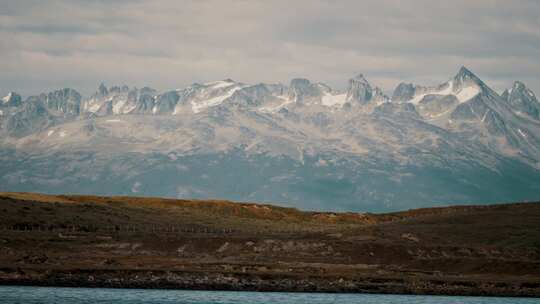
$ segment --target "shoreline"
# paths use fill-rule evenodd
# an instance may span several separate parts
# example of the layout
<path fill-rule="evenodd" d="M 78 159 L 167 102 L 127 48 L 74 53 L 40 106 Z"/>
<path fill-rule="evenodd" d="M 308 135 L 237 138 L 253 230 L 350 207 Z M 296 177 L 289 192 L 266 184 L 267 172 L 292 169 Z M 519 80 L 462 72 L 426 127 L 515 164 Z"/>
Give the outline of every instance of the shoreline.
<path fill-rule="evenodd" d="M 299 292 L 524 297 L 540 297 L 540 230 L 536 229 L 540 218 L 540 203 L 481 206 L 463 206 L 412 210 L 388 214 L 317 213 L 273 206 L 221 201 L 193 201 L 150 198 L 79 196 L 55 196 L 19 193 L 0 196 L 0 285 L 16 285 L 121 288 Z"/>
<path fill-rule="evenodd" d="M 394 278 L 372 277 L 352 278 L 310 277 L 261 274 L 218 273 L 185 271 L 145 270 L 79 270 L 65 270 L 7 269 L 0 269 L 0 286 L 70 287 L 93 288 L 146 289 L 168 289 L 191 290 L 224 291 L 323 293 L 350 293 L 412 295 L 457 296 L 510 297 L 540 298 L 540 282 L 514 281 L 456 278 Z"/>

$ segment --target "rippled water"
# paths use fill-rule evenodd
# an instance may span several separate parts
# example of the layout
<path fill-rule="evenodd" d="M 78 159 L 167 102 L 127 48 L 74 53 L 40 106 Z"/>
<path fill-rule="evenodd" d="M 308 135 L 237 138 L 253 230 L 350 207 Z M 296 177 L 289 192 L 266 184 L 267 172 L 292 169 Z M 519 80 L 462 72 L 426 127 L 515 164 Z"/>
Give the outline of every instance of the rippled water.
<path fill-rule="evenodd" d="M 383 295 L 349 294 L 321 294 L 299 293 L 235 292 L 207 291 L 163 290 L 146 290 L 140 289 L 68 288 L 0 286 L 0 303 L 42 304 L 59 303 L 68 303 L 72 304 L 85 303 L 118 303 L 122 304 L 151 303 L 219 304 L 231 303 L 252 304 L 273 304 L 278 303 L 287 304 L 292 303 L 299 304 L 340 303 L 353 304 L 357 303 L 366 304 L 411 303 L 420 304 L 469 304 L 491 304 L 514 303 L 519 304 L 540 303 L 540 299 L 520 298 L 455 297 L 431 296 Z"/>

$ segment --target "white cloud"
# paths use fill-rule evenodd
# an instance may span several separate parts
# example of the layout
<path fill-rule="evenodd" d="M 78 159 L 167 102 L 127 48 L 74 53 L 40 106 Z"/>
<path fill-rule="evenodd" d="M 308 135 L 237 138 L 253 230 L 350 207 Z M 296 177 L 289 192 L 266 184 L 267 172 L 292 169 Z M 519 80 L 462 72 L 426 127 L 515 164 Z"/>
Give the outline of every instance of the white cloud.
<path fill-rule="evenodd" d="M 540 92 L 539 62 L 540 48 L 540 3 L 536 1 L 457 1 L 447 2 L 421 1 L 333 1 L 311 0 L 287 1 L 150 1 L 101 1 L 65 0 L 20 1 L 0 0 L 0 94 L 13 89 L 26 95 L 61 87 L 75 87 L 88 95 L 102 81 L 140 86 L 148 85 L 161 89 L 178 88 L 194 82 L 230 78 L 246 82 L 286 82 L 291 78 L 301 76 L 343 88 L 348 77 L 360 72 L 387 91 L 391 91 L 398 81 L 437 83 L 451 77 L 462 64 L 468 66 L 487 82 L 499 90 L 516 79 L 524 80 L 534 91 Z"/>

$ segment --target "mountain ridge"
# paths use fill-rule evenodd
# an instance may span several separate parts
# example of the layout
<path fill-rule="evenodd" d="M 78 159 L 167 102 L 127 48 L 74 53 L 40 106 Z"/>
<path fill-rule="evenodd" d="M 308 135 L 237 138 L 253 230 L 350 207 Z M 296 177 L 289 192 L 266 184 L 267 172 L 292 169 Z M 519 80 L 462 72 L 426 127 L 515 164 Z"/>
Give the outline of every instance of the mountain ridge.
<path fill-rule="evenodd" d="M 538 199 L 540 174 L 540 120 L 537 115 L 540 104 L 532 91 L 518 81 L 511 90 L 499 95 L 467 68 L 462 67 L 454 77 L 436 87 L 400 83 L 390 98 L 360 74 L 350 79 L 346 90 L 335 90 L 324 84 L 301 78 L 292 79 L 290 84 L 245 84 L 228 79 L 162 92 L 146 87 L 140 89 L 123 86 L 100 86 L 95 94 L 85 98 L 73 89 L 64 89 L 27 98 L 24 102 L 0 106 L 0 157 L 5 163 L 0 166 L 1 177 L 0 191 L 28 191 L 28 187 L 51 193 L 143 194 L 173 197 L 211 198 L 282 202 L 310 209 L 330 206 L 338 210 L 394 210 L 399 207 L 424 207 L 446 203 Z"/>
<path fill-rule="evenodd" d="M 21 96 L 13 91 L 1 99 L 5 105 L 12 95 L 19 105 L 23 102 L 34 100 L 38 98 L 49 100 L 54 98 L 49 95 L 60 95 L 69 92 L 76 95 L 74 102 L 81 105 L 80 115 L 86 112 L 99 113 L 100 106 L 92 108 L 87 104 L 96 98 L 107 97 L 105 103 L 119 98 L 118 102 L 123 103 L 131 101 L 139 95 L 144 96 L 149 96 L 155 99 L 162 96 L 176 92 L 183 92 L 184 98 L 202 87 L 220 89 L 225 89 L 235 85 L 240 88 L 232 88 L 233 93 L 238 89 L 252 89 L 259 86 L 275 86 L 282 90 L 278 96 L 285 96 L 283 89 L 288 89 L 288 96 L 294 100 L 296 96 L 294 91 L 299 85 L 306 91 L 299 94 L 314 94 L 313 90 L 318 90 L 335 95 L 346 94 L 346 100 L 350 101 L 356 98 L 360 98 L 362 102 L 366 103 L 379 94 L 386 102 L 410 102 L 414 103 L 413 98 L 401 99 L 400 91 L 406 87 L 417 87 L 424 90 L 445 86 L 447 82 L 435 87 L 416 86 L 410 83 L 400 83 L 394 90 L 391 98 L 386 96 L 380 88 L 372 86 L 362 72 L 349 79 L 349 86 L 344 92 L 335 90 L 323 83 L 311 83 L 307 78 L 293 78 L 288 86 L 279 83 L 275 84 L 260 83 L 256 84 L 245 84 L 229 79 L 201 84 L 195 83 L 185 88 L 159 92 L 149 87 L 144 87 L 140 89 L 136 87 L 131 88 L 126 85 L 106 87 L 102 82 L 96 92 L 90 96 L 84 97 L 73 88 L 64 88 L 45 93 L 30 96 L 25 100 L 20 100 Z M 459 89 L 462 82 L 471 81 L 494 94 L 500 97 L 513 91 L 508 88 L 500 95 L 487 86 L 483 81 L 463 65 L 452 79 Z M 126 111 L 100 112 L 104 115 L 125 114 L 145 114 L 144 111 L 140 112 L 134 108 L 130 108 Z M 519 84 L 519 87 L 530 92 L 532 98 L 536 95 L 520 81 L 516 81 L 514 87 Z M 221 96 L 220 101 L 213 104 L 210 102 L 213 107 L 233 96 Z M 174 97 L 174 103 L 181 102 L 182 98 Z M 165 114 L 155 110 L 151 114 Z M 166 112 L 166 114 L 175 114 L 174 110 Z M 355 92 L 362 88 L 362 94 Z M 160 101 L 154 100 L 155 104 L 159 105 Z M 467 100 L 473 97 L 467 96 Z M 355 87 L 359 85 L 363 88 Z"/>

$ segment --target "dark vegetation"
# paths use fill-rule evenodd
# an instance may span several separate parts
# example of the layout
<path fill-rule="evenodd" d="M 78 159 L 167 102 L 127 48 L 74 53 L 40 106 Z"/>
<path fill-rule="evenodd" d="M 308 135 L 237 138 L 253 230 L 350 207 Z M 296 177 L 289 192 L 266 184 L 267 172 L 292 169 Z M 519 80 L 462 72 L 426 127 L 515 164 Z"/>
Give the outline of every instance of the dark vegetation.
<path fill-rule="evenodd" d="M 295 209 L 249 203 L 236 203 L 225 201 L 195 201 L 152 198 L 78 196 L 55 196 L 26 193 L 1 193 L 0 198 L 0 283 L 9 284 L 207 289 L 413 293 L 531 296 L 540 296 L 540 203 L 524 203 L 481 206 L 463 206 L 421 209 L 385 214 L 302 212 Z"/>

